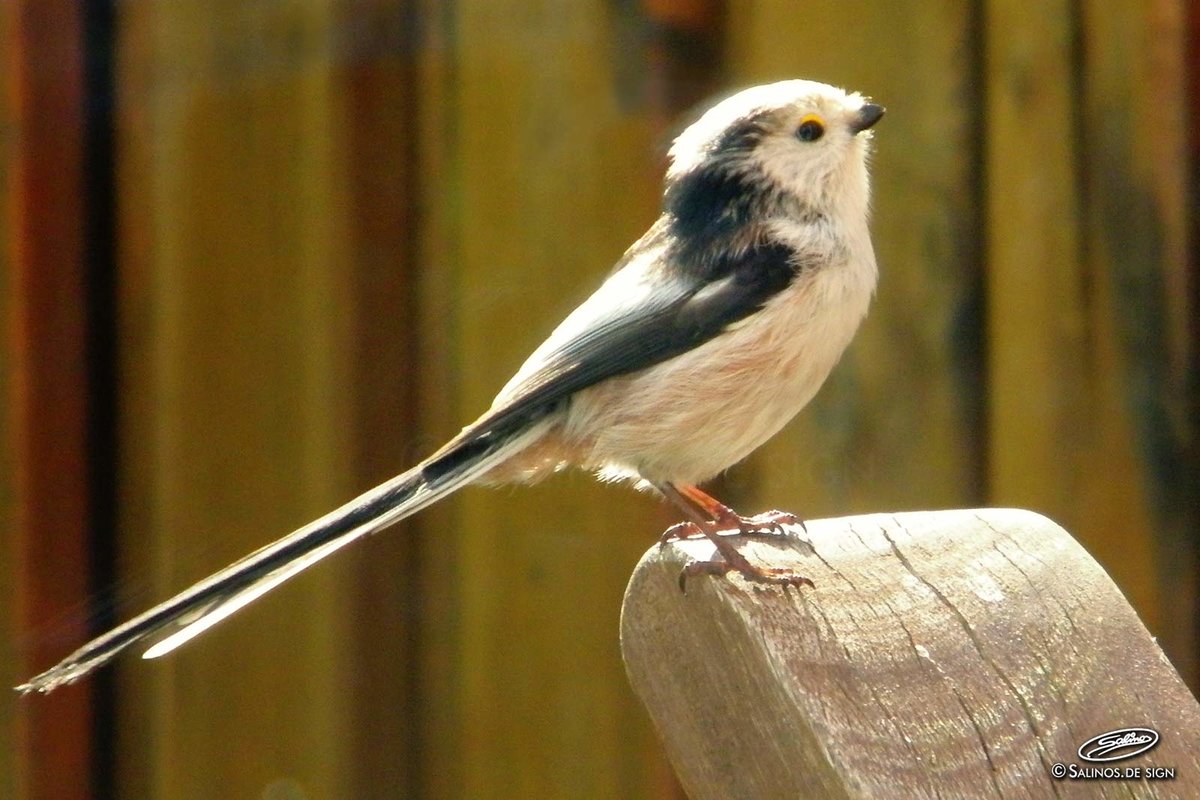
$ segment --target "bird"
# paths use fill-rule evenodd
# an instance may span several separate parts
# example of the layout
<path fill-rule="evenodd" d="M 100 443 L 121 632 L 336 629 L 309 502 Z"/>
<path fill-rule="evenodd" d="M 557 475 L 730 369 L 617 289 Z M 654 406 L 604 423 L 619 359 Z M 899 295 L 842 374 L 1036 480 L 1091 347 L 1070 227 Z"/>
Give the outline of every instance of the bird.
<path fill-rule="evenodd" d="M 699 488 L 766 442 L 811 400 L 849 345 L 875 294 L 878 272 L 869 230 L 869 166 L 874 128 L 885 108 L 862 95 L 816 81 L 794 79 L 748 87 L 714 103 L 677 136 L 669 148 L 659 218 L 629 247 L 597 290 L 563 320 L 522 365 L 483 414 L 421 463 L 89 642 L 16 690 L 43 693 L 78 680 L 136 642 L 150 645 L 143 658 L 163 656 L 332 553 L 419 511 L 468 484 L 528 482 L 570 466 L 593 471 L 602 480 L 627 482 L 660 494 L 686 518 L 663 535 L 662 541 L 704 535 L 716 545 L 713 559 L 688 563 L 680 577 L 737 573 L 752 583 L 798 587 L 812 582 L 796 573 L 753 564 L 731 541 L 741 535 L 778 533 L 799 518 L 780 511 L 745 518 Z"/>

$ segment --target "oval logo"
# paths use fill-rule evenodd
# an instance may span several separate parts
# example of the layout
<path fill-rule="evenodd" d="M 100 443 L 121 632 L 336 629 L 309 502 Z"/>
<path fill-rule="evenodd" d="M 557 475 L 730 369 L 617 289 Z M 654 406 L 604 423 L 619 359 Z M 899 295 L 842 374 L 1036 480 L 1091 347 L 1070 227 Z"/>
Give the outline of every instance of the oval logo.
<path fill-rule="evenodd" d="M 1127 759 L 1149 751 L 1159 743 L 1160 738 L 1158 732 L 1148 728 L 1123 728 L 1100 734 L 1084 742 L 1078 749 L 1078 754 L 1081 759 L 1091 762 L 1109 762 Z"/>

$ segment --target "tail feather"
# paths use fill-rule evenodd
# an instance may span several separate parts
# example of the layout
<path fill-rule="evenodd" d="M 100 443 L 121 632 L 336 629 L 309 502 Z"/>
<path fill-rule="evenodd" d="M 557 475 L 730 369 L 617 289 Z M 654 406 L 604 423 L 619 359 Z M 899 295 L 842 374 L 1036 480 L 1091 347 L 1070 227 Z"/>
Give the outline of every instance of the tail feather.
<path fill-rule="evenodd" d="M 545 425 L 536 424 L 500 438 L 488 434 L 458 440 L 460 448 L 443 449 L 433 458 L 367 492 L 317 520 L 264 547 L 79 648 L 55 666 L 16 688 L 20 693 L 48 692 L 59 686 L 76 681 L 133 644 L 153 638 L 157 641 L 144 654 L 145 659 L 157 657 L 172 651 L 302 571 L 354 541 L 413 514 L 477 478 L 541 436 Z M 483 447 L 478 446 L 480 437 L 487 441 Z"/>

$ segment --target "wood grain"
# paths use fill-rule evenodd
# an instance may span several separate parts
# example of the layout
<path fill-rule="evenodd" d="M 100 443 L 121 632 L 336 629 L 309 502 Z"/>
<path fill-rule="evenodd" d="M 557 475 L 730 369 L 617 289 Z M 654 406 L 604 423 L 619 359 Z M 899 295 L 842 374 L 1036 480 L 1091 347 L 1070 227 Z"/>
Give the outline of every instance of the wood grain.
<path fill-rule="evenodd" d="M 739 578 L 691 581 L 681 594 L 676 577 L 687 560 L 708 557 L 713 548 L 702 539 L 651 550 L 639 565 L 627 590 L 622 619 L 622 646 L 631 680 L 653 717 L 679 775 L 693 800 L 734 797 L 1191 797 L 1200 789 L 1200 708 L 1121 593 L 1094 560 L 1059 526 L 1033 512 L 991 509 L 864 516 L 812 521 L 804 538 L 785 542 L 751 541 L 741 547 L 757 561 L 790 567 L 812 578 L 817 588 L 798 592 L 748 586 Z M 1154 752 L 1120 765 L 1176 767 L 1175 781 L 1054 782 L 1047 773 L 1055 762 L 1080 763 L 1076 748 L 1095 734 L 1126 726 L 1151 726 L 1163 737 Z"/>

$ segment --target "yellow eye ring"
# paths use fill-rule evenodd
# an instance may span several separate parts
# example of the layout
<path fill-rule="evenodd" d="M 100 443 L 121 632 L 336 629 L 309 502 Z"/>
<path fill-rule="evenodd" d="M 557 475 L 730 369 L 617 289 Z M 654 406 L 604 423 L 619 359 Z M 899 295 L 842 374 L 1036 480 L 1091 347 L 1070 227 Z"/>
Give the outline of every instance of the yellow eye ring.
<path fill-rule="evenodd" d="M 823 120 L 819 115 L 813 114 L 808 114 L 803 117 L 795 132 L 796 137 L 800 140 L 806 142 L 812 142 L 820 139 L 823 135 L 825 131 L 825 125 Z"/>

